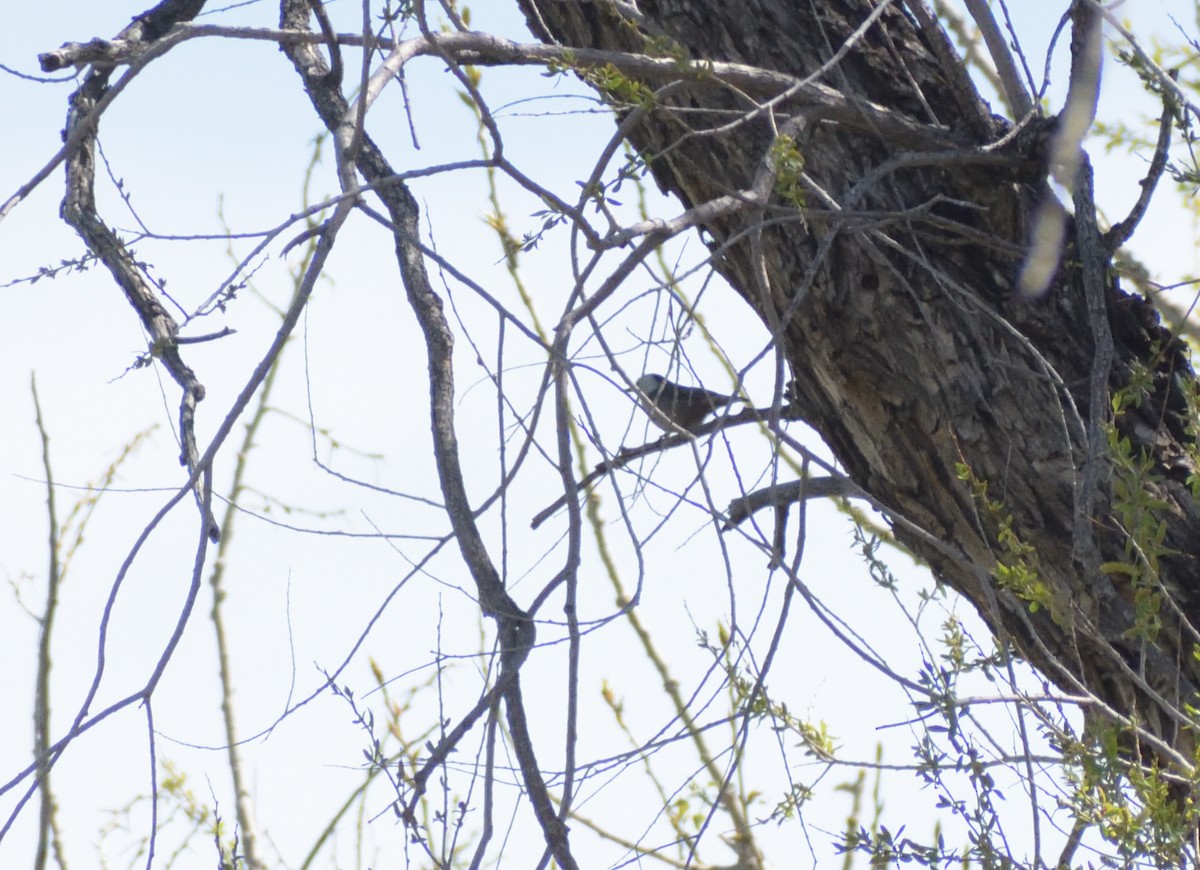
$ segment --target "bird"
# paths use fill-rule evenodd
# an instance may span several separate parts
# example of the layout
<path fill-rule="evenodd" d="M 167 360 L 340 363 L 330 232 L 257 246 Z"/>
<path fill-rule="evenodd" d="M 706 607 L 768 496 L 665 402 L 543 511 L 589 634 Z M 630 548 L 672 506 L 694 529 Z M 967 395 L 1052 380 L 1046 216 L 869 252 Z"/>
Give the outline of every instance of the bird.
<path fill-rule="evenodd" d="M 640 404 L 656 425 L 670 433 L 680 429 L 694 433 L 708 415 L 736 400 L 737 397 L 722 394 L 700 388 L 686 387 L 670 381 L 658 374 L 645 374 L 636 381 Z"/>

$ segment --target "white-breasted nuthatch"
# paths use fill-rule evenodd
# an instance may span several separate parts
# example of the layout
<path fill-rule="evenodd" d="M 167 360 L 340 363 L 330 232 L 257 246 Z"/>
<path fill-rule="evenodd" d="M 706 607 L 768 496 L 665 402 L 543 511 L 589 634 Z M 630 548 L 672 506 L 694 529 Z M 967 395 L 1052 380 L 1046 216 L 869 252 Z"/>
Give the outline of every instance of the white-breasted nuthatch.
<path fill-rule="evenodd" d="M 672 382 L 657 374 L 645 374 L 636 381 L 640 404 L 657 426 L 669 432 L 676 431 L 671 425 L 693 433 L 708 415 L 738 398 L 699 388 L 686 387 Z"/>

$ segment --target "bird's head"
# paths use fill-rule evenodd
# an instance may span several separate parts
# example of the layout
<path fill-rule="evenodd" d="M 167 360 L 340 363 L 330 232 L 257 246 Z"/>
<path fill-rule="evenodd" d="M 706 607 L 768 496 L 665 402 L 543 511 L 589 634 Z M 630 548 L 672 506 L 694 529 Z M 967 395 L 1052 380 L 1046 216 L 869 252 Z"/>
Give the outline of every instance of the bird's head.
<path fill-rule="evenodd" d="M 668 383 L 663 376 L 656 374 L 644 374 L 635 382 L 638 389 L 643 393 L 652 397 L 656 396 L 661 390 L 664 384 Z"/>

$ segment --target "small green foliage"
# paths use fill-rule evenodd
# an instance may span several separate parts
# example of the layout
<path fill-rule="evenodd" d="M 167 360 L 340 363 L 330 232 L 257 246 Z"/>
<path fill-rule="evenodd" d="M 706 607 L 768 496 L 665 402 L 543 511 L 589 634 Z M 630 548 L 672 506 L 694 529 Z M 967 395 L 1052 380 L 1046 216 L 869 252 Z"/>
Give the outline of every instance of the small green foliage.
<path fill-rule="evenodd" d="M 1062 620 L 1056 607 L 1051 589 L 1040 579 L 1037 569 L 1035 548 L 1022 540 L 1014 528 L 1012 514 L 1005 511 L 1003 503 L 988 496 L 988 483 L 977 478 L 966 463 L 960 462 L 955 465 L 958 479 L 969 484 L 974 501 L 983 509 L 983 519 L 988 520 L 995 525 L 995 537 L 998 548 L 995 576 L 999 585 L 1027 602 L 1031 613 L 1046 608 L 1057 622 Z"/>
<path fill-rule="evenodd" d="M 549 208 L 533 212 L 531 216 L 542 221 L 541 226 L 537 231 L 524 233 L 520 245 L 520 251 L 527 252 L 535 250 L 545 234 L 554 228 L 567 223 L 569 218 L 552 203 L 547 203 Z"/>
<path fill-rule="evenodd" d="M 1155 494 L 1164 480 L 1156 470 L 1156 461 L 1146 448 L 1135 448 L 1129 436 L 1122 433 L 1119 424 L 1129 410 L 1140 408 L 1153 390 L 1153 370 L 1150 364 L 1136 363 L 1130 368 L 1126 385 L 1112 393 L 1110 404 L 1113 419 L 1105 428 L 1112 471 L 1113 511 L 1125 535 L 1124 549 L 1125 561 L 1106 561 L 1100 568 L 1105 574 L 1125 576 L 1133 590 L 1134 622 L 1126 636 L 1154 641 L 1162 627 L 1160 614 L 1163 603 L 1160 581 L 1160 560 L 1176 552 L 1164 544 L 1168 526 L 1165 516 L 1170 509 L 1169 503 Z M 1150 359 L 1157 360 L 1162 356 L 1161 347 L 1153 347 Z"/>
<path fill-rule="evenodd" d="M 619 105 L 650 109 L 654 103 L 654 92 L 650 87 L 627 76 L 611 63 L 607 63 L 602 66 L 586 66 L 579 64 L 576 53 L 564 48 L 561 61 L 552 61 L 547 64 L 546 76 L 553 77 L 569 72 L 574 72 L 584 81 L 600 90 L 610 101 Z"/>
<path fill-rule="evenodd" d="M 1072 788 L 1068 806 L 1077 823 L 1093 827 L 1128 861 L 1136 861 L 1138 866 L 1178 866 L 1179 857 L 1185 853 L 1197 821 L 1197 808 L 1192 800 L 1181 800 L 1173 792 L 1170 779 L 1164 777 L 1156 765 L 1131 765 L 1124 761 L 1121 748 L 1127 739 L 1116 725 L 1096 719 L 1089 725 L 1087 742 L 1071 739 L 1063 743 L 1064 773 Z"/>
<path fill-rule="evenodd" d="M 878 555 L 878 550 L 884 542 L 879 536 L 875 535 L 868 536 L 861 524 L 855 523 L 852 528 L 854 543 L 859 549 L 866 564 L 871 578 L 875 583 L 883 588 L 894 591 L 898 588 L 898 583 L 887 565 Z"/>
<path fill-rule="evenodd" d="M 1200 469 L 1200 383 L 1192 378 L 1183 379 L 1182 385 L 1187 408 L 1188 432 L 1190 439 L 1184 445 L 1193 467 Z M 1193 498 L 1200 500 L 1200 473 L 1194 472 L 1188 475 L 1186 482 L 1190 489 Z"/>
<path fill-rule="evenodd" d="M 24 283 L 32 285 L 44 278 L 55 278 L 64 273 L 68 275 L 85 272 L 98 260 L 95 255 L 88 253 L 74 259 L 60 259 L 58 266 L 40 266 L 35 274 L 13 279 L 4 284 L 0 284 L 0 289 L 4 289 Z"/>
<path fill-rule="evenodd" d="M 1153 386 L 1153 373 L 1150 367 L 1145 363 L 1135 359 L 1129 364 L 1128 383 L 1123 387 L 1112 394 L 1111 401 L 1112 412 L 1115 418 L 1120 416 L 1126 408 L 1131 407 L 1135 408 L 1140 407 L 1145 399 L 1149 396 Z M 1157 357 L 1160 352 L 1156 347 L 1153 352 Z"/>
<path fill-rule="evenodd" d="M 574 72 L 578 70 L 578 59 L 577 54 L 573 49 L 564 47 L 562 50 L 562 60 L 552 60 L 547 63 L 547 72 L 543 74 L 546 77 L 555 77 L 563 75 L 569 72 Z"/>
<path fill-rule="evenodd" d="M 699 645 L 713 656 L 718 665 L 726 672 L 733 707 L 756 719 L 779 717 L 785 727 L 807 738 L 816 734 L 819 738 L 814 745 L 824 751 L 832 751 L 823 723 L 817 728 L 792 717 L 785 705 L 777 705 L 770 701 L 766 685 L 761 685 L 753 674 L 746 671 L 739 661 L 732 636 L 725 624 L 718 624 L 717 635 L 717 644 L 713 644 L 707 632 L 700 633 Z"/>
<path fill-rule="evenodd" d="M 666 36 L 646 36 L 645 41 L 645 54 L 655 57 L 664 57 L 669 58 L 673 61 L 675 69 L 682 75 L 691 79 L 702 79 L 712 77 L 713 65 L 711 60 L 693 60 L 687 47 L 676 41 Z"/>
<path fill-rule="evenodd" d="M 656 36 L 645 36 L 645 54 L 654 57 L 668 57 L 674 60 L 676 65 L 681 71 L 689 68 L 690 55 L 688 49 L 682 44 L 666 35 Z"/>
<path fill-rule="evenodd" d="M 892 832 L 887 826 L 881 825 L 873 832 L 863 828 L 845 835 L 844 843 L 836 844 L 839 852 L 859 852 L 867 855 L 871 867 L 888 867 L 912 863 L 918 866 L 938 867 L 969 866 L 969 862 L 946 844 L 944 839 L 939 833 L 934 844 L 922 844 L 904 835 L 904 827 Z M 988 862 L 979 866 L 1005 866 L 997 862 Z"/>
<path fill-rule="evenodd" d="M 941 657 L 956 673 L 964 670 L 966 663 L 966 640 L 961 623 L 956 617 L 950 616 L 943 625 L 942 643 L 944 648 Z"/>
<path fill-rule="evenodd" d="M 385 3 L 384 8 L 378 15 L 379 20 L 385 24 L 405 21 L 411 19 L 414 14 L 413 4 L 415 0 L 399 0 L 393 8 L 392 3 Z"/>
<path fill-rule="evenodd" d="M 699 640 L 700 646 L 712 655 L 715 663 L 726 673 L 731 708 L 753 721 L 764 722 L 781 735 L 793 735 L 806 754 L 821 762 L 831 762 L 836 758 L 837 746 L 824 721 L 811 722 L 803 720 L 792 713 L 786 705 L 772 700 L 767 686 L 759 681 L 755 674 L 746 669 L 744 658 L 733 637 L 724 625 L 718 625 L 716 645 L 712 641 L 707 632 L 701 632 Z M 794 781 L 789 789 L 776 804 L 768 817 L 780 824 L 798 813 L 801 806 L 812 797 L 811 787 Z M 760 796 L 756 791 L 741 798 L 747 806 L 754 799 Z"/>
<path fill-rule="evenodd" d="M 775 191 L 782 199 L 798 208 L 803 208 L 806 204 L 806 192 L 802 183 L 805 161 L 794 137 L 781 133 L 772 143 L 770 151 L 771 163 L 776 172 Z"/>
<path fill-rule="evenodd" d="M 793 783 L 790 789 L 772 810 L 769 819 L 779 824 L 800 817 L 800 810 L 812 798 L 814 794 L 811 788 L 800 783 Z"/>
<path fill-rule="evenodd" d="M 1194 51 L 1191 46 L 1172 47 L 1156 46 L 1152 54 L 1153 65 L 1147 63 L 1141 54 L 1124 47 L 1116 47 L 1114 52 L 1117 62 L 1131 69 L 1139 78 L 1144 89 L 1170 109 L 1170 121 L 1177 136 L 1185 146 L 1183 159 L 1169 158 L 1166 165 L 1166 172 L 1177 184 L 1182 191 L 1194 191 L 1200 184 L 1200 172 L 1195 159 L 1197 139 L 1193 112 L 1180 110 L 1175 93 L 1164 84 L 1161 74 L 1163 70 L 1180 83 L 1183 92 L 1194 91 L 1197 86 L 1194 78 L 1185 74 L 1195 67 Z M 1150 151 L 1156 146 L 1147 137 L 1136 132 L 1136 128 L 1121 122 L 1099 128 L 1098 132 L 1110 151 L 1116 149 Z M 1186 206 L 1195 213 L 1195 204 Z"/>
<path fill-rule="evenodd" d="M 651 108 L 654 102 L 654 93 L 647 85 L 628 77 L 612 64 L 608 63 L 600 67 L 595 67 L 577 70 L 583 79 L 599 89 L 612 101 L 642 108 Z"/>

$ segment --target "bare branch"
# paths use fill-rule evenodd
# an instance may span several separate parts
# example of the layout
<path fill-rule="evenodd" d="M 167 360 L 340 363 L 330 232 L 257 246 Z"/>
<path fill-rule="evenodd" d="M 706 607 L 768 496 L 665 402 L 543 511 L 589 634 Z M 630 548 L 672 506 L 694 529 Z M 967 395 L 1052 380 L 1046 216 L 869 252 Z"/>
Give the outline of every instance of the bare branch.
<path fill-rule="evenodd" d="M 967 9 L 979 27 L 1002 84 L 1005 100 L 1014 119 L 1021 119 L 1035 110 L 1035 105 L 1016 68 L 1011 51 L 1004 37 L 1001 33 L 990 8 L 984 0 L 964 0 Z"/>

